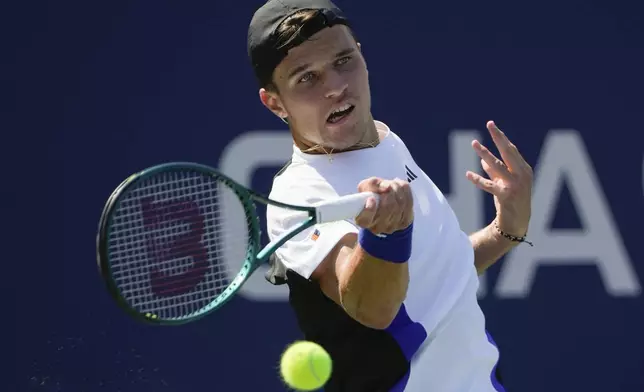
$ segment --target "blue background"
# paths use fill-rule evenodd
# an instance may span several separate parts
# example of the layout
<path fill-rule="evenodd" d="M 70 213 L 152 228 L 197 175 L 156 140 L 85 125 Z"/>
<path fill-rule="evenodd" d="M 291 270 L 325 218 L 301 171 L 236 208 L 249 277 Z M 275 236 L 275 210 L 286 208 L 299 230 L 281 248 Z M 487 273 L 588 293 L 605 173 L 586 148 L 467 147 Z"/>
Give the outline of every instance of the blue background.
<path fill-rule="evenodd" d="M 163 161 L 190 160 L 217 166 L 223 149 L 237 136 L 256 130 L 288 131 L 260 103 L 245 49 L 248 22 L 261 1 L 113 1 L 107 2 L 82 1 L 3 2 L 0 129 L 3 141 L 2 227 L 4 276 L 1 287 L 8 311 L 4 325 L 11 330 L 0 391 L 284 391 L 276 373 L 279 354 L 286 344 L 300 337 L 291 310 L 284 301 L 256 301 L 240 296 L 221 312 L 194 324 L 173 328 L 150 327 L 132 321 L 109 299 L 96 269 L 95 232 L 103 203 L 116 185 L 131 172 Z M 454 1 L 449 2 L 337 1 L 353 20 L 370 70 L 374 115 L 403 137 L 422 167 L 448 195 L 453 186 L 448 168 L 456 157 L 449 156 L 448 137 L 453 130 L 477 130 L 489 145 L 484 123 L 492 118 L 508 134 L 538 173 L 544 140 L 553 129 L 574 129 L 580 137 L 604 197 L 638 284 L 644 276 L 643 213 L 644 10 L 639 3 L 571 0 L 566 2 Z M 480 298 L 490 328 L 501 348 L 508 391 L 644 391 L 644 301 L 639 291 L 619 296 L 607 290 L 596 265 L 564 258 L 540 268 L 526 295 L 508 299 L 492 290 L 504 264 L 502 260 L 487 273 L 487 293 Z M 585 231 L 577 210 L 577 201 L 566 187 L 549 201 L 557 208 L 551 227 Z M 275 165 L 256 170 L 251 185 L 267 193 Z M 485 197 L 485 223 L 493 217 L 491 199 Z"/>

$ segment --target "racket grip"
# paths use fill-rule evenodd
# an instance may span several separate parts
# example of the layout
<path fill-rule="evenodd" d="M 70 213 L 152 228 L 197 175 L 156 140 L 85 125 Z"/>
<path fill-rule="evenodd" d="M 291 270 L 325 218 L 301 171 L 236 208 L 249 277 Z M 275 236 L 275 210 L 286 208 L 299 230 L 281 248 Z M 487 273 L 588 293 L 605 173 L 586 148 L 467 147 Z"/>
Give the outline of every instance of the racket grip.
<path fill-rule="evenodd" d="M 377 204 L 379 200 L 379 195 L 371 192 L 363 192 L 340 197 L 334 200 L 326 201 L 316 204 L 317 223 L 323 223 L 355 218 L 364 209 L 366 202 L 370 197 L 374 197 Z"/>

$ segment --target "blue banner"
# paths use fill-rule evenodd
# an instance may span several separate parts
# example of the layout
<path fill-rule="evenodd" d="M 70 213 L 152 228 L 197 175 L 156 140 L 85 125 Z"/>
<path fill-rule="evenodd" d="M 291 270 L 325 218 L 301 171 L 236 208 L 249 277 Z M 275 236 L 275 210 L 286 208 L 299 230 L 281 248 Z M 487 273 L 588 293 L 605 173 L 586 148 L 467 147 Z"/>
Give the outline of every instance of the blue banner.
<path fill-rule="evenodd" d="M 152 327 L 132 321 L 110 300 L 96 266 L 96 230 L 103 205 L 114 188 L 130 173 L 164 161 L 193 161 L 215 166 L 242 183 L 267 194 L 275 171 L 290 157 L 291 141 L 287 127 L 261 105 L 246 54 L 246 31 L 253 12 L 263 1 L 235 2 L 49 2 L 35 9 L 22 2 L 9 14 L 10 42 L 2 59 L 13 68 L 2 77 L 7 99 L 3 109 L 5 174 L 3 193 L 5 279 L 2 285 L 11 312 L 6 323 L 14 323 L 13 354 L 1 383 L 4 391 L 124 392 L 245 391 L 285 391 L 278 377 L 279 355 L 288 343 L 301 337 L 284 288 L 269 285 L 258 273 L 228 307 L 196 323 L 178 327 Z M 489 328 L 501 350 L 502 372 L 508 391 L 644 391 L 644 301 L 643 297 L 644 131 L 642 124 L 644 80 L 644 11 L 639 4 L 597 2 L 415 2 L 394 8 L 384 0 L 336 2 L 354 21 L 370 74 L 374 118 L 388 124 L 405 141 L 421 167 L 447 195 L 465 231 L 471 232 L 491 222 L 494 212 L 493 200 L 465 179 L 466 170 L 483 171 L 470 143 L 474 138 L 492 146 L 485 121 L 495 120 L 534 168 L 533 217 L 528 235 L 535 246 L 519 246 L 481 278 L 480 300 Z"/>

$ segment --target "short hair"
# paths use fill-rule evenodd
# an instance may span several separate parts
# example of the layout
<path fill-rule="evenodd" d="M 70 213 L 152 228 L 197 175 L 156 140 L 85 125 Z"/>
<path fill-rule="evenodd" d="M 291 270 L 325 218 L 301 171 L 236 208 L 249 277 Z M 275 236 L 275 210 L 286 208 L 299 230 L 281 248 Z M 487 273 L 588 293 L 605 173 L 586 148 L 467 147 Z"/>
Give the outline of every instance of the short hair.
<path fill-rule="evenodd" d="M 315 20 L 319 13 L 319 11 L 314 9 L 304 9 L 294 13 L 284 20 L 277 28 L 275 32 L 277 37 L 276 46 L 278 49 L 287 51 L 297 46 L 308 39 L 308 35 L 302 35 L 302 31 L 306 28 L 307 25 Z M 272 75 L 270 79 L 265 81 L 263 86 L 266 90 L 273 91 L 277 91 L 277 87 L 273 80 Z M 357 38 L 351 27 L 349 29 L 353 37 L 357 43 Z"/>

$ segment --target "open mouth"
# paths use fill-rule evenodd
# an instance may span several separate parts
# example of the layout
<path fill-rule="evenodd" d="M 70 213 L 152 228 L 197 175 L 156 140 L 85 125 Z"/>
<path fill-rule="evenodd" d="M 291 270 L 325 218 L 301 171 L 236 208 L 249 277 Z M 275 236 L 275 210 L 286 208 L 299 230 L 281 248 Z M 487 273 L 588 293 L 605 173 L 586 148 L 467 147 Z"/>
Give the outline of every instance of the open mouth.
<path fill-rule="evenodd" d="M 327 119 L 328 124 L 329 123 L 334 124 L 339 122 L 346 117 L 354 110 L 355 106 L 350 104 L 346 104 L 341 107 L 335 110 L 331 113 Z"/>

